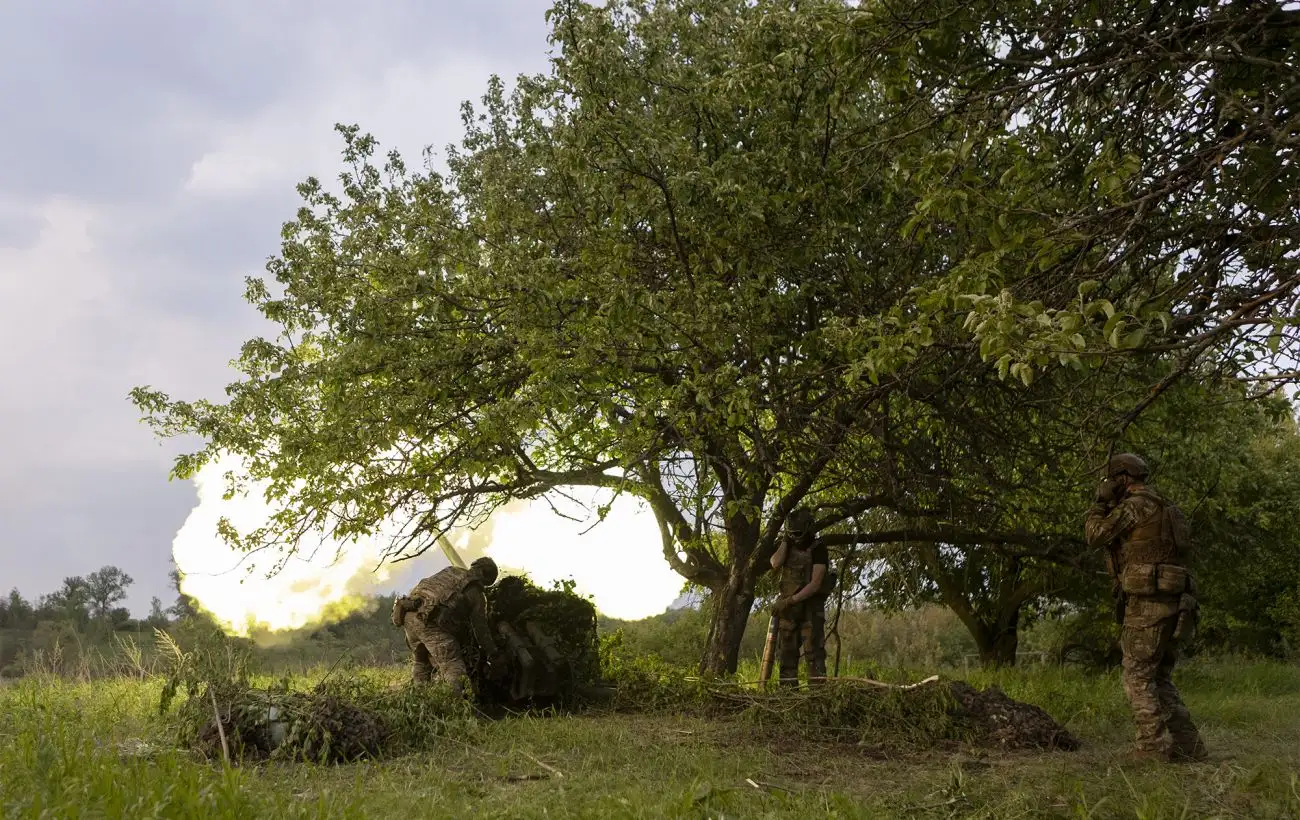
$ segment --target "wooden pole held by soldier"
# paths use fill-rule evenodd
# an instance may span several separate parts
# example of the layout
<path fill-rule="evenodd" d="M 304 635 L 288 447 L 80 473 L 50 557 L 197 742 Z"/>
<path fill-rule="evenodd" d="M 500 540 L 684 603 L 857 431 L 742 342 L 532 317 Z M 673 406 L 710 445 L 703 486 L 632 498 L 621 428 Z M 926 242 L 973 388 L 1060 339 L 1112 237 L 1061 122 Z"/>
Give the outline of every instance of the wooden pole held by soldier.
<path fill-rule="evenodd" d="M 759 673 L 759 685 L 764 685 L 770 680 L 774 665 L 778 630 L 778 617 L 774 614 L 770 617 L 769 625 L 763 650 Z"/>

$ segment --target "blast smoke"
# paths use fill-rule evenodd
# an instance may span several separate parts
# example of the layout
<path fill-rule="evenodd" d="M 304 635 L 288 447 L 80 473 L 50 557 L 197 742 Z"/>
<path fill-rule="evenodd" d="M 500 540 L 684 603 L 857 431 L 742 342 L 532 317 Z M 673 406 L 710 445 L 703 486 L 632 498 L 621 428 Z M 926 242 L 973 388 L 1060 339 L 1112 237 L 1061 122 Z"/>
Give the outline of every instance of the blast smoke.
<path fill-rule="evenodd" d="M 345 544 L 310 533 L 278 572 L 272 572 L 283 556 L 270 552 L 243 554 L 232 549 L 217 533 L 218 523 L 224 516 L 241 535 L 265 525 L 274 511 L 263 499 L 264 487 L 249 481 L 249 492 L 224 499 L 226 472 L 240 473 L 238 461 L 226 457 L 205 466 L 194 478 L 199 502 L 175 537 L 172 554 L 182 577 L 181 588 L 231 634 L 262 635 L 335 622 L 371 604 L 374 595 L 407 589 L 417 576 L 434 572 L 447 563 L 440 550 L 433 550 L 410 565 L 382 563 L 386 534 Z M 541 586 L 572 578 L 579 594 L 590 595 L 600 612 L 615 618 L 638 619 L 663 612 L 678 596 L 683 582 L 664 561 L 657 524 L 645 504 L 628 497 L 613 499 L 608 490 L 591 492 L 580 503 L 564 495 L 507 505 L 476 531 L 453 532 L 448 539 L 465 561 L 490 554 L 505 574 L 524 572 Z M 603 504 L 610 506 L 606 518 L 598 523 L 593 511 Z"/>

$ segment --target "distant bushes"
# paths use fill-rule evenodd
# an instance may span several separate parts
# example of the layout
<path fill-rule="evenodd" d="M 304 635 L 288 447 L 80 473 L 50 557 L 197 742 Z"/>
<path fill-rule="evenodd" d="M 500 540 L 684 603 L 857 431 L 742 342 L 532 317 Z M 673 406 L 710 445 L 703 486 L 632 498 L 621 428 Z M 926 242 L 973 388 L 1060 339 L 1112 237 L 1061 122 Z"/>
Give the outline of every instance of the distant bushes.
<path fill-rule="evenodd" d="M 844 609 L 837 623 L 833 623 L 833 610 L 828 612 L 827 635 L 828 668 L 833 667 L 837 650 L 842 666 L 869 664 L 883 667 L 919 669 L 962 666 L 966 657 L 976 652 L 976 647 L 965 628 L 951 611 L 935 605 L 914 610 L 894 613 L 871 610 Z M 630 622 L 602 619 L 601 628 L 605 633 L 622 632 L 622 645 L 630 654 L 654 656 L 672 664 L 693 668 L 698 664 L 704 644 L 707 616 L 703 610 L 683 609 L 639 621 Z M 764 609 L 751 614 L 740 650 L 741 664 L 756 663 L 761 657 L 770 613 Z M 1034 651 L 1027 643 L 1026 651 Z"/>

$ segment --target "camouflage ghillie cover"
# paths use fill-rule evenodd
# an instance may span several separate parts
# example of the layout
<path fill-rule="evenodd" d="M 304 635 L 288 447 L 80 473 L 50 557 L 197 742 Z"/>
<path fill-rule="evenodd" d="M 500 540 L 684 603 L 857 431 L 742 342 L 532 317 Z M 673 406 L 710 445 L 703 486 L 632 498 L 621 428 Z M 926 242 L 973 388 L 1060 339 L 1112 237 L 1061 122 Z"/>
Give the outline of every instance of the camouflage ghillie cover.
<path fill-rule="evenodd" d="M 545 590 L 520 577 L 510 575 L 486 590 L 490 624 L 506 621 L 519 634 L 528 636 L 530 623 L 544 634 L 563 657 L 561 665 L 548 662 L 543 651 L 531 652 L 541 667 L 536 677 L 538 688 L 527 700 L 550 703 L 570 701 L 578 691 L 595 685 L 599 678 L 599 647 L 596 611 L 591 602 L 569 591 L 557 589 Z M 480 649 L 470 640 L 466 646 L 466 655 L 480 702 L 495 703 L 510 703 L 519 699 L 510 693 L 509 681 L 493 680 Z M 510 673 L 517 676 L 520 671 L 512 661 Z"/>

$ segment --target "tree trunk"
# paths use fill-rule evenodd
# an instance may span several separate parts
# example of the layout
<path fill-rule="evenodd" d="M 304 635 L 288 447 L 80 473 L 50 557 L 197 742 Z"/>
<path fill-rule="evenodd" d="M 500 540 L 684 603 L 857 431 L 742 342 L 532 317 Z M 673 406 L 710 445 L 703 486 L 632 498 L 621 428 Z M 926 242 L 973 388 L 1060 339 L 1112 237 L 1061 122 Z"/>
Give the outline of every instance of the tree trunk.
<path fill-rule="evenodd" d="M 726 583 L 712 590 L 708 604 L 710 619 L 703 656 L 699 668 L 701 675 L 725 675 L 734 673 L 737 668 L 740 647 L 754 599 L 753 582 L 740 567 L 732 567 Z"/>
<path fill-rule="evenodd" d="M 980 635 L 975 635 L 980 655 L 981 663 L 986 666 L 1015 666 L 1018 647 L 1018 629 L 1016 624 L 1017 616 L 1009 628 L 1005 626 L 996 626 L 982 630 Z"/>

